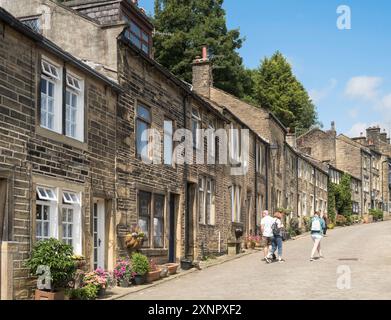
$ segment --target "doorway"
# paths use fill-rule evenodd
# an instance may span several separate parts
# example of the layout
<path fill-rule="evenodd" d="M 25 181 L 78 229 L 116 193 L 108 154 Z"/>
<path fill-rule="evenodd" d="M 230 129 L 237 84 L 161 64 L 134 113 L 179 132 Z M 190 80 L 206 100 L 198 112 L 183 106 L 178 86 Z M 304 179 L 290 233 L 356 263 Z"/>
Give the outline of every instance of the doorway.
<path fill-rule="evenodd" d="M 101 199 L 95 199 L 93 206 L 93 260 L 94 270 L 98 268 L 105 268 L 105 200 Z"/>
<path fill-rule="evenodd" d="M 177 223 L 176 222 L 177 216 L 176 211 L 177 213 L 177 203 L 178 195 L 174 194 L 170 194 L 169 203 L 169 262 L 172 263 L 176 262 L 176 227 Z"/>

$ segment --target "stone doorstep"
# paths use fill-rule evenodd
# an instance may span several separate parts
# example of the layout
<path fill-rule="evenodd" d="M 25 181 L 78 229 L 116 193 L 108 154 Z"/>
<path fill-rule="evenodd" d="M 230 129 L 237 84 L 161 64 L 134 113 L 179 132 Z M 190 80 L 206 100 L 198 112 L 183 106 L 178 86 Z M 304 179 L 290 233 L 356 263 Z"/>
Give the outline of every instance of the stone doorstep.
<path fill-rule="evenodd" d="M 259 252 L 259 250 L 249 250 L 234 256 L 225 255 L 212 260 L 209 262 L 201 262 L 200 265 L 201 270 L 194 268 L 184 271 L 179 269 L 179 273 L 167 277 L 159 280 L 152 283 L 139 286 L 134 286 L 127 288 L 116 287 L 111 290 L 109 290 L 107 296 L 98 300 L 116 300 L 121 298 L 130 294 L 136 293 L 159 285 L 164 283 L 187 275 L 205 269 L 222 264 L 226 262 L 235 260 L 245 256 Z"/>

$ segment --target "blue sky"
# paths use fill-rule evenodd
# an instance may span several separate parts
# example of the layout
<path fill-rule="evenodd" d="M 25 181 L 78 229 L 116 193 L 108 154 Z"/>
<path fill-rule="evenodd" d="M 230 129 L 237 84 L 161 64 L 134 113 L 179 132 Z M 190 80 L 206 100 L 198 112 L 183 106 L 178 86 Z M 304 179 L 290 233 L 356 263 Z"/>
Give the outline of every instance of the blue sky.
<path fill-rule="evenodd" d="M 334 0 L 247 0 L 243 1 L 225 0 L 224 7 L 227 13 L 227 23 L 229 28 L 239 28 L 242 36 L 247 38 L 240 52 L 246 66 L 253 68 L 259 65 L 261 59 L 279 50 L 286 56 L 292 65 L 296 75 L 309 92 L 317 107 L 319 118 L 325 129 L 329 128 L 332 120 L 336 121 L 338 132 L 353 136 L 359 135 L 367 126 L 378 125 L 389 131 L 391 127 L 391 2 L 387 0 L 379 0 L 375 1 L 363 0 L 338 1 Z M 337 8 L 341 5 L 348 5 L 351 10 L 351 30 L 341 30 L 337 29 Z M 153 10 L 153 0 L 139 0 L 140 6 L 144 7 L 150 14 Z"/>

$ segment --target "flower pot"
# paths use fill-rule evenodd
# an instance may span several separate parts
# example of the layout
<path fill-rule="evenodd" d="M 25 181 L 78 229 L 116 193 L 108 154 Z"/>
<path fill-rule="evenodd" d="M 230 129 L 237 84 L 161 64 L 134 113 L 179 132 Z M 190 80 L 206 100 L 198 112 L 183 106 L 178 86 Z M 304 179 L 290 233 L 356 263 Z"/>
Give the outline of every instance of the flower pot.
<path fill-rule="evenodd" d="M 64 300 L 65 298 L 64 292 L 63 291 L 53 292 L 44 291 L 36 289 L 35 292 L 35 300 Z"/>
<path fill-rule="evenodd" d="M 168 270 L 168 274 L 171 275 L 177 274 L 176 273 L 179 266 L 179 264 L 177 263 L 169 263 L 164 265 L 167 266 Z"/>
<path fill-rule="evenodd" d="M 105 296 L 106 292 L 106 288 L 103 288 L 101 287 L 98 292 L 98 296 L 99 298 L 103 298 Z"/>
<path fill-rule="evenodd" d="M 123 288 L 126 288 L 130 286 L 130 283 L 128 279 L 123 279 L 119 280 L 119 286 Z"/>
<path fill-rule="evenodd" d="M 191 270 L 189 269 L 193 268 L 193 264 L 191 260 L 185 259 L 183 260 L 181 260 L 181 269 L 184 270 Z"/>
<path fill-rule="evenodd" d="M 148 271 L 146 279 L 147 283 L 153 283 L 151 282 L 156 281 L 160 279 L 160 277 L 161 269 L 158 270 L 149 272 Z"/>
<path fill-rule="evenodd" d="M 168 276 L 168 271 L 169 273 L 168 267 L 164 265 L 160 266 L 157 267 L 160 269 L 161 269 L 160 278 L 164 278 Z"/>
<path fill-rule="evenodd" d="M 146 276 L 144 275 L 135 275 L 134 277 L 134 281 L 136 285 L 140 285 L 144 284 L 146 280 Z"/>

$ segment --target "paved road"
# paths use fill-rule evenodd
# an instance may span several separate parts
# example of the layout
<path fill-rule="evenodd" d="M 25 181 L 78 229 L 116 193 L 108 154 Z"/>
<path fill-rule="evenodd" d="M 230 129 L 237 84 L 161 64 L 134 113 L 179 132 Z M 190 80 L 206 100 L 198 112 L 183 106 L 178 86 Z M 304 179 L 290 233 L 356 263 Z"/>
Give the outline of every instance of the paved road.
<path fill-rule="evenodd" d="M 348 227 L 330 231 L 328 235 L 323 241 L 325 259 L 310 262 L 309 257 L 312 241 L 307 237 L 285 243 L 285 253 L 286 263 L 275 263 L 268 265 L 261 261 L 263 255 L 259 253 L 253 254 L 176 279 L 137 293 L 130 294 L 122 299 L 154 299 L 175 300 L 216 299 L 235 300 L 248 299 L 252 300 L 266 299 L 391 299 L 391 222 L 386 222 Z M 351 273 L 350 290 L 349 286 L 349 269 Z M 337 282 L 341 286 L 346 289 L 337 288 Z"/>

